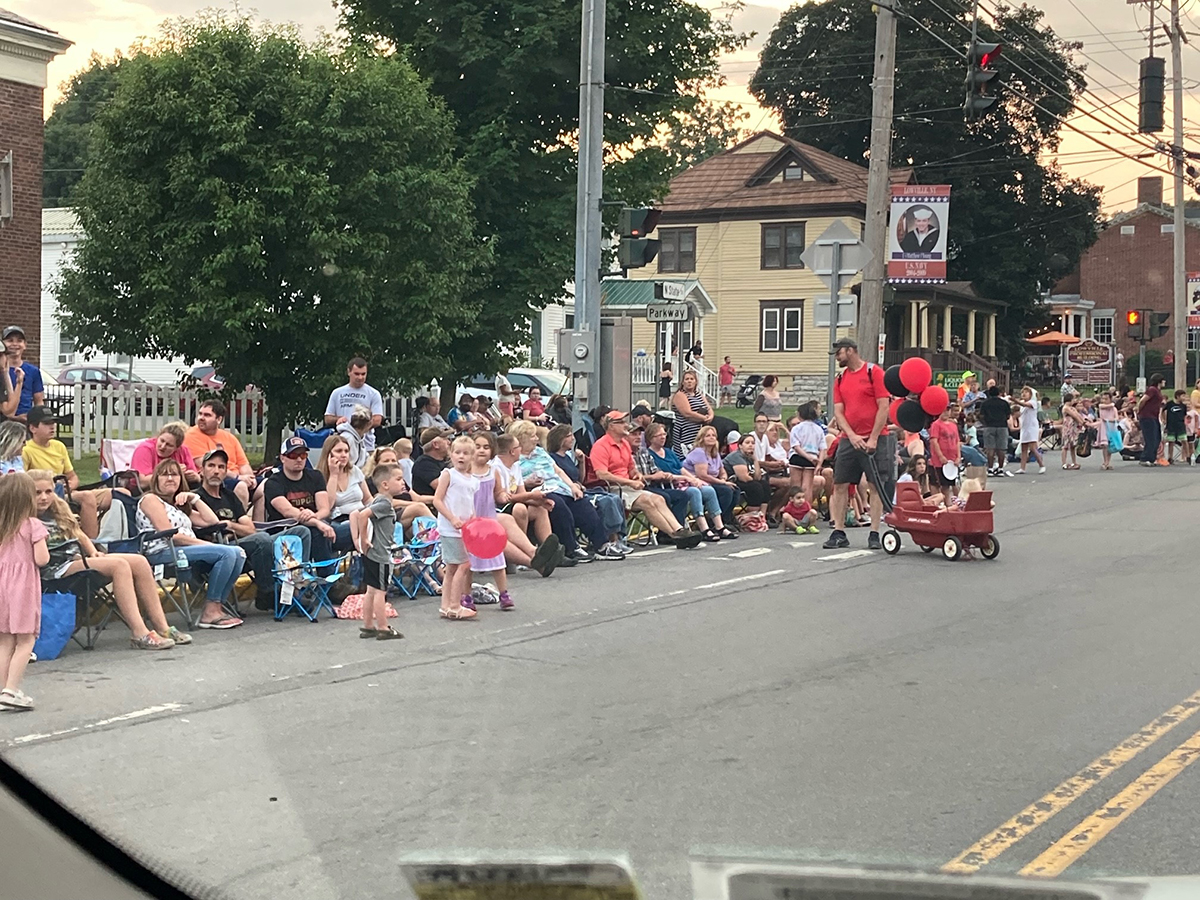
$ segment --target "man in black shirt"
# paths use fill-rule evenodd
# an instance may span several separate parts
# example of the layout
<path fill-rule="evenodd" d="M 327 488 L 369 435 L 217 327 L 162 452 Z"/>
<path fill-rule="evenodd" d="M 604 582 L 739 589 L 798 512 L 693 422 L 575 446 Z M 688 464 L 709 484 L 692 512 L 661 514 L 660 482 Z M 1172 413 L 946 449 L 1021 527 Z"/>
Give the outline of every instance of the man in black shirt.
<path fill-rule="evenodd" d="M 200 498 L 228 528 L 246 554 L 246 568 L 252 573 L 256 586 L 255 608 L 262 610 L 272 609 L 274 602 L 274 535 L 257 530 L 240 499 L 224 485 L 228 467 L 228 457 L 225 450 L 218 448 L 205 453 L 201 461 L 201 484 L 197 493 Z M 309 559 L 311 541 L 309 529 L 303 525 L 295 525 L 275 533 L 299 536 L 303 551 L 302 559 Z"/>
<path fill-rule="evenodd" d="M 432 503 L 437 481 L 441 473 L 449 464 L 449 443 L 440 429 L 431 427 L 422 431 L 420 436 L 424 453 L 413 464 L 411 489 L 414 500 L 419 500 L 428 504 Z"/>
<path fill-rule="evenodd" d="M 988 474 L 994 476 L 1013 476 L 1005 469 L 1009 437 L 1008 422 L 1011 411 L 1008 401 L 1001 397 L 999 387 L 993 384 L 987 388 L 985 399 L 978 405 L 978 414 L 981 422 L 980 441 L 986 453 L 988 466 Z"/>
<path fill-rule="evenodd" d="M 291 519 L 308 528 L 310 535 L 312 560 L 330 560 L 335 532 L 329 521 L 332 505 L 324 479 L 318 471 L 307 467 L 308 447 L 302 438 L 293 436 L 286 441 L 280 459 L 281 468 L 264 482 L 264 497 L 268 522 Z"/>

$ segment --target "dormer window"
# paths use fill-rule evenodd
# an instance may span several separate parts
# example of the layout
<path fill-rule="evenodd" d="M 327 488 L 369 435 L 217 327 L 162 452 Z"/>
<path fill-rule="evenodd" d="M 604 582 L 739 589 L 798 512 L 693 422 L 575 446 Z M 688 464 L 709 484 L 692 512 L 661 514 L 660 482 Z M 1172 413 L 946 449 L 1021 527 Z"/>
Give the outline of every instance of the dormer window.
<path fill-rule="evenodd" d="M 804 174 L 803 170 L 801 166 L 793 163 L 784 168 L 783 173 L 783 181 L 799 180 L 803 180 Z"/>

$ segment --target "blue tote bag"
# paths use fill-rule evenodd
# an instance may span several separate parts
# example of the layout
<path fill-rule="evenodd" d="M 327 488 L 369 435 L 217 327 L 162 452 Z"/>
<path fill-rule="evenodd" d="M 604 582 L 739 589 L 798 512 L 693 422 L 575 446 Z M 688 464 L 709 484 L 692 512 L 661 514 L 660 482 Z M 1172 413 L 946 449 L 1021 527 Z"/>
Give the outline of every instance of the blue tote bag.
<path fill-rule="evenodd" d="M 44 593 L 42 597 L 41 630 L 34 647 L 34 652 L 39 661 L 56 659 L 62 652 L 75 630 L 77 597 L 73 594 L 65 593 Z"/>

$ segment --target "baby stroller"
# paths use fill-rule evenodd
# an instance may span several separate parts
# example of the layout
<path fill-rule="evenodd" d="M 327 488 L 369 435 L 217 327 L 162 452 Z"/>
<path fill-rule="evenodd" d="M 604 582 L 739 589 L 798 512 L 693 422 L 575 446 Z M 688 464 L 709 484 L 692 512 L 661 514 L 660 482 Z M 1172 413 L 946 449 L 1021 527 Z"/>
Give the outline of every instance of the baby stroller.
<path fill-rule="evenodd" d="M 745 381 L 738 391 L 736 398 L 735 404 L 737 408 L 744 408 L 753 405 L 761 387 L 764 376 L 757 374 L 751 374 L 746 377 Z"/>

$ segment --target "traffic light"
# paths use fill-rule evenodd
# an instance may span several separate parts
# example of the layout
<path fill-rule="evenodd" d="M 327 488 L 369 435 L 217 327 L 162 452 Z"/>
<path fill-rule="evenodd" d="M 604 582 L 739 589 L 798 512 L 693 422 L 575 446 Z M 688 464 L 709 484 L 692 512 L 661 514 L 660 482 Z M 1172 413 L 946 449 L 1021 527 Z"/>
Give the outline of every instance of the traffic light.
<path fill-rule="evenodd" d="M 997 96 L 987 94 L 987 85 L 999 73 L 992 67 L 998 60 L 1002 51 L 1002 45 L 998 43 L 988 43 L 973 39 L 968 48 L 968 72 L 966 82 L 966 98 L 963 111 L 968 122 L 979 118 L 997 102 Z"/>
<path fill-rule="evenodd" d="M 1152 312 L 1150 318 L 1150 323 L 1148 339 L 1152 340 L 1167 334 L 1170 329 L 1168 322 L 1171 315 L 1169 312 Z"/>
<path fill-rule="evenodd" d="M 623 269 L 644 267 L 654 260 L 659 251 L 660 241 L 646 237 L 656 226 L 662 214 L 661 210 L 650 208 L 622 208 L 619 221 L 620 241 L 618 252 L 618 262 Z"/>
<path fill-rule="evenodd" d="M 1126 315 L 1128 327 L 1128 338 L 1140 342 L 1144 340 L 1144 330 L 1142 314 L 1141 310 L 1129 310 Z"/>

